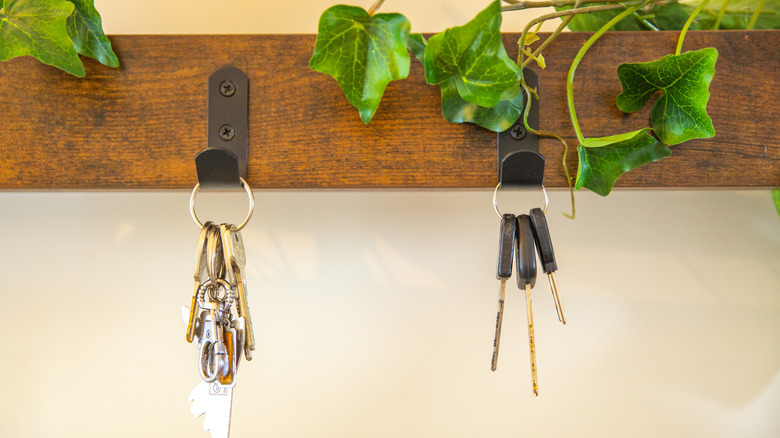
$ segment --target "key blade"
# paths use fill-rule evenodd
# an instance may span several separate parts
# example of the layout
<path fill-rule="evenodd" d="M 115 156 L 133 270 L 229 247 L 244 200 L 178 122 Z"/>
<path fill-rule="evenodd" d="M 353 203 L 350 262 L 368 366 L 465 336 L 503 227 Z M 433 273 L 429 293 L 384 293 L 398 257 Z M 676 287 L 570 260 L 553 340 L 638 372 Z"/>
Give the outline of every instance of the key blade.
<path fill-rule="evenodd" d="M 191 413 L 196 417 L 204 415 L 203 426 L 203 430 L 210 432 L 212 438 L 229 438 L 232 403 L 232 388 L 228 387 L 223 387 L 215 383 L 207 383 L 202 381 L 191 390 L 188 400 L 192 402 L 190 409 Z"/>
<path fill-rule="evenodd" d="M 534 396 L 538 396 L 538 383 L 537 368 L 535 346 L 535 340 L 533 322 L 531 292 L 531 288 L 530 284 L 526 284 L 525 289 L 528 324 L 529 343 L 533 392 Z"/>
<path fill-rule="evenodd" d="M 554 273 L 550 272 L 548 276 L 554 300 L 555 305 L 559 320 L 562 324 L 566 325 L 566 319 L 564 309 L 559 294 L 557 280 Z"/>
<path fill-rule="evenodd" d="M 506 286 L 507 278 L 502 278 L 500 286 L 499 299 L 496 325 L 494 339 L 494 345 L 491 363 L 491 371 L 496 371 L 499 350 L 501 331 L 503 317 Z"/>

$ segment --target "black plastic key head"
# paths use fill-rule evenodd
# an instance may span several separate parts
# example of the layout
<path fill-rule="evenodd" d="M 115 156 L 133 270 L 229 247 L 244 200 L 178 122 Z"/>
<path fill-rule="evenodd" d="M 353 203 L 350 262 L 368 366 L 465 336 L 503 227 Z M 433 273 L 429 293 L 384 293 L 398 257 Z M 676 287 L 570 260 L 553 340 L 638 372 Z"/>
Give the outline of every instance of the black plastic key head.
<path fill-rule="evenodd" d="M 544 272 L 548 274 L 557 270 L 557 264 L 555 258 L 554 251 L 545 214 L 543 210 L 539 208 L 535 208 L 530 211 L 530 218 L 536 245 Z"/>
<path fill-rule="evenodd" d="M 517 270 L 517 283 L 519 288 L 524 289 L 526 285 L 530 285 L 530 289 L 534 287 L 537 273 L 535 247 L 535 241 L 532 229 L 531 218 L 527 215 L 519 215 L 517 218 L 517 228 L 516 249 L 515 254 Z"/>
<path fill-rule="evenodd" d="M 504 214 L 501 219 L 498 256 L 497 275 L 497 279 L 510 278 L 512 274 L 512 268 L 514 252 L 514 244 L 516 236 L 516 216 L 512 214 Z"/>

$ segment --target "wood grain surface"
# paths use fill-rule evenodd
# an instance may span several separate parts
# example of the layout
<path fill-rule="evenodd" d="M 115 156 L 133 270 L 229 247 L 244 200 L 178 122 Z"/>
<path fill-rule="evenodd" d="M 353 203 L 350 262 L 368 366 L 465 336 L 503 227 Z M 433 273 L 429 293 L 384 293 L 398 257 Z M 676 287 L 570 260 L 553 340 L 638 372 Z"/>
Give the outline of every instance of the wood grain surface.
<path fill-rule="evenodd" d="M 496 185 L 496 134 L 473 125 L 453 125 L 442 119 L 438 87 L 425 85 L 422 66 L 414 59 L 409 79 L 390 84 L 372 124 L 364 126 L 334 80 L 307 68 L 315 35 L 170 35 L 162 36 L 111 36 L 122 65 L 120 69 L 110 69 L 85 58 L 87 77 L 81 80 L 27 57 L 0 63 L 0 120 L 4 129 L 0 137 L 0 189 L 180 189 L 193 187 L 196 182 L 194 155 L 206 146 L 206 96 L 208 76 L 215 70 L 229 63 L 243 70 L 250 77 L 249 182 L 253 188 L 480 188 Z M 777 80 L 780 69 L 780 31 L 688 32 L 685 50 L 712 46 L 720 50 L 708 108 L 718 134 L 713 139 L 695 140 L 673 147 L 673 156 L 620 177 L 617 187 L 660 188 L 780 187 L 780 136 L 777 109 L 780 96 Z M 584 136 L 604 136 L 647 127 L 650 107 L 629 116 L 620 112 L 613 101 L 621 89 L 615 70 L 619 63 L 651 61 L 674 51 L 678 32 L 627 32 L 606 34 L 588 53 L 575 74 L 575 98 Z M 570 62 L 590 33 L 564 33 L 545 53 L 547 68 L 540 71 L 541 128 L 558 132 L 570 140 L 569 169 L 576 173 L 576 143 L 565 103 L 565 78 Z M 561 149 L 556 141 L 542 140 L 541 151 L 547 158 L 546 187 L 565 187 Z M 504 41 L 510 56 L 515 56 L 518 34 L 505 34 Z"/>

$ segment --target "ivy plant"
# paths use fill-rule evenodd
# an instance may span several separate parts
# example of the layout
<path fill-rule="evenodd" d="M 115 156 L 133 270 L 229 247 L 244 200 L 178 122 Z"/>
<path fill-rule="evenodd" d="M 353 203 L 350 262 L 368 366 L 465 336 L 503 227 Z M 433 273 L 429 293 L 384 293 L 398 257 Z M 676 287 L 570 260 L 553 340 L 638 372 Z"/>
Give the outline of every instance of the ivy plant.
<path fill-rule="evenodd" d="M 571 120 L 578 142 L 578 168 L 576 179 L 570 178 L 565 161 L 568 145 L 561 135 L 525 126 L 531 133 L 558 139 L 564 148 L 564 167 L 572 193 L 572 218 L 574 214 L 574 189 L 587 188 L 603 196 L 609 194 L 620 175 L 633 169 L 669 156 L 674 146 L 689 140 L 715 136 L 715 129 L 706 110 L 718 55 L 715 47 L 681 53 L 685 34 L 690 29 L 751 29 L 780 28 L 780 0 L 665 0 L 619 1 L 557 0 L 553 2 L 537 0 L 504 0 L 505 6 L 498 0 L 493 0 L 469 22 L 434 35 L 427 42 L 421 34 L 409 33 L 409 21 L 400 14 L 376 14 L 384 1 L 378 0 L 367 10 L 352 6 L 334 6 L 322 14 L 316 45 L 310 64 L 314 69 L 333 76 L 340 84 L 350 102 L 357 108 L 364 123 L 368 124 L 377 108 L 389 80 L 404 79 L 408 74 L 407 56 L 400 48 L 405 47 L 424 67 L 426 83 L 440 87 L 442 114 L 446 120 L 455 123 L 473 123 L 495 132 L 506 130 L 527 112 L 535 91 L 528 88 L 522 77 L 522 70 L 530 61 L 545 69 L 544 50 L 563 29 L 595 32 L 573 60 L 567 79 L 567 98 Z M 616 99 L 616 107 L 627 113 L 639 110 L 656 94 L 661 93 L 653 106 L 649 128 L 597 138 L 584 138 L 579 125 L 573 98 L 573 79 L 577 66 L 590 47 L 608 30 L 681 30 L 676 52 L 654 61 L 619 65 L 617 73 L 623 89 Z M 502 12 L 553 5 L 557 11 L 532 20 L 526 26 L 518 43 L 520 53 L 515 63 L 509 58 L 501 40 Z M 533 48 L 540 39 L 537 33 L 543 21 L 561 18 L 562 22 L 548 38 Z M 377 64 L 385 68 L 381 73 L 366 67 Z M 345 16 L 340 24 L 334 17 L 336 10 Z"/>
<path fill-rule="evenodd" d="M 21 56 L 33 56 L 43 63 L 57 67 L 73 75 L 81 77 L 85 76 L 85 69 L 78 55 L 83 55 L 93 58 L 110 67 L 119 67 L 119 61 L 102 29 L 102 22 L 93 0 L 3 0 L 0 9 L 0 60 L 4 61 Z"/>
<path fill-rule="evenodd" d="M 368 124 L 376 111 L 389 81 L 407 78 L 409 70 L 409 51 L 423 64 L 427 83 L 440 86 L 443 116 L 449 121 L 455 123 L 472 122 L 494 131 L 504 131 L 519 118 L 524 103 L 519 83 L 521 76 L 520 69 L 508 56 L 502 43 L 500 30 L 502 15 L 500 2 L 496 0 L 469 22 L 462 26 L 454 27 L 434 36 L 428 41 L 420 34 L 409 34 L 409 22 L 403 15 L 376 13 L 381 1 L 367 11 L 359 7 L 339 5 L 330 8 L 321 15 L 318 34 L 310 64 L 313 69 L 331 76 L 338 82 L 350 103 L 358 109 L 362 121 Z"/>

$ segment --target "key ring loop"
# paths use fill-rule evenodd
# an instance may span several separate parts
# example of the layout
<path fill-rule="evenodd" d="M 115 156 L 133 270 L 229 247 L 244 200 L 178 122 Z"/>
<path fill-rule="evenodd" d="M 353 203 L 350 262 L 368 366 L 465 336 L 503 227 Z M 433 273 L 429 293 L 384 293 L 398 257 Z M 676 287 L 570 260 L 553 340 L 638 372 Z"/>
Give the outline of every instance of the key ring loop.
<path fill-rule="evenodd" d="M 200 365 L 199 369 L 201 377 L 205 382 L 210 383 L 216 381 L 222 375 L 223 377 L 227 375 L 229 371 L 229 363 L 224 352 L 220 351 L 217 343 L 210 341 L 204 341 L 200 348 L 199 354 L 200 358 Z"/>
<path fill-rule="evenodd" d="M 498 216 L 501 217 L 503 216 L 499 209 L 497 199 L 497 194 L 502 184 L 499 182 L 494 190 L 493 197 L 493 203 L 494 209 Z M 549 197 L 545 187 L 542 184 L 541 189 L 544 195 L 545 203 L 542 211 L 546 213 L 549 202 Z"/>
<path fill-rule="evenodd" d="M 235 231 L 239 231 L 244 228 L 252 216 L 254 208 L 254 199 L 252 190 L 248 184 L 243 178 L 239 177 L 243 188 L 247 194 L 249 201 L 249 207 L 247 215 L 241 223 L 236 227 Z M 195 211 L 195 198 L 200 189 L 200 184 L 197 183 L 192 192 L 189 203 L 191 216 L 197 226 L 201 229 L 204 227 L 203 223 L 199 220 Z"/>

